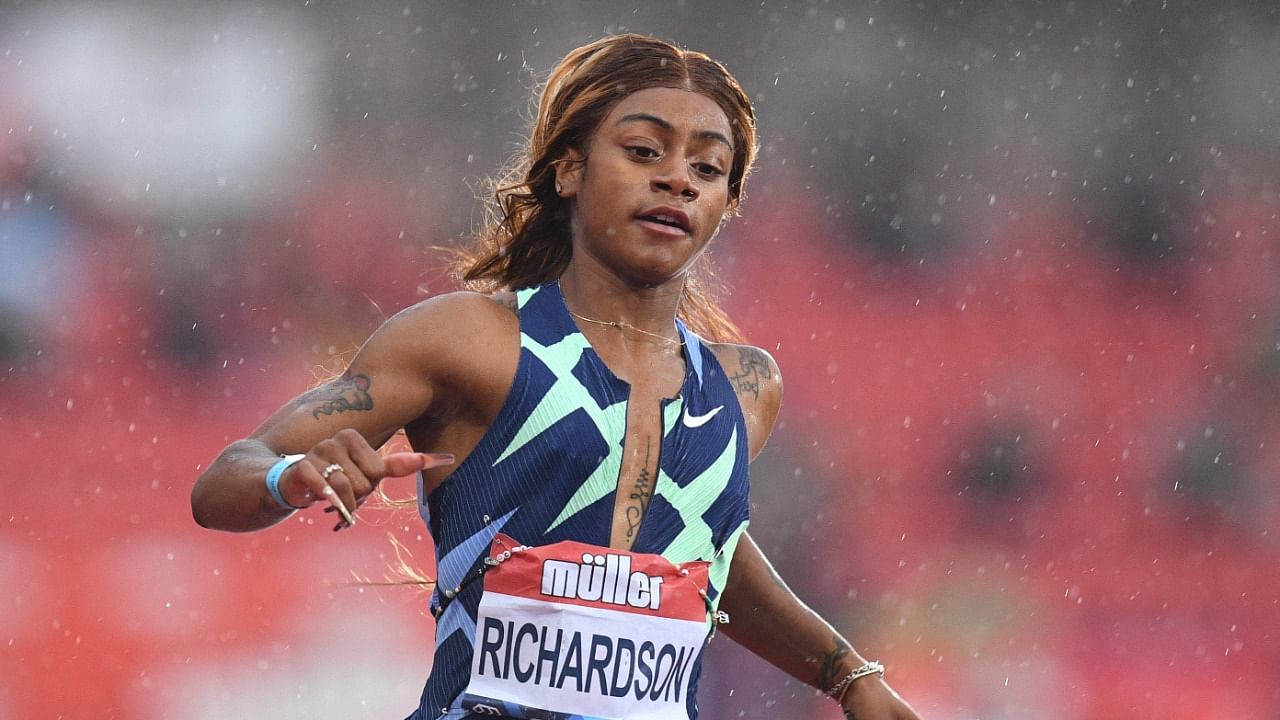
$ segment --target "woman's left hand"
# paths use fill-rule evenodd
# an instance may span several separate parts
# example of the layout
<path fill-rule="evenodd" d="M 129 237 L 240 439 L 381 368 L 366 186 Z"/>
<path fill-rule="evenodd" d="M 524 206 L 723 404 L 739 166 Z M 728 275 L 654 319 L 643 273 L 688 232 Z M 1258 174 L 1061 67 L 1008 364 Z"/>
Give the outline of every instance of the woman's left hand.
<path fill-rule="evenodd" d="M 842 699 L 842 709 L 847 720 L 920 720 L 914 710 L 879 676 L 869 676 L 852 681 Z"/>

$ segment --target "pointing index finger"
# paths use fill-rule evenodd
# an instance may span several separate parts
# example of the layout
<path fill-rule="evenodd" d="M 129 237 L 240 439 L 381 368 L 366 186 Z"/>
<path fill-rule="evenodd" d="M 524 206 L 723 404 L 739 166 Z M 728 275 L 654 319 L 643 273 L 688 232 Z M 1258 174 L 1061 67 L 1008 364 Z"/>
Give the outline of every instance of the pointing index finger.
<path fill-rule="evenodd" d="M 388 477 L 401 477 L 411 475 L 419 471 L 453 463 L 454 455 L 446 453 L 426 453 L 402 452 L 390 454 L 385 457 L 385 469 Z"/>

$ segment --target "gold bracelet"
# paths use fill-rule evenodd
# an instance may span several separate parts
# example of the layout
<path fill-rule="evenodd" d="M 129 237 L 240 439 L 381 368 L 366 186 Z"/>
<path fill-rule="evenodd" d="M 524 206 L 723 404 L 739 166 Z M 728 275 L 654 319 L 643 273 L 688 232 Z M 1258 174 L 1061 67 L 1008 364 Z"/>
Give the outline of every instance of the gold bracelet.
<path fill-rule="evenodd" d="M 870 661 L 865 664 L 852 670 L 845 676 L 829 689 L 825 691 L 826 695 L 834 699 L 839 699 L 840 694 L 849 684 L 858 679 L 869 675 L 876 674 L 883 677 L 885 670 L 883 665 L 876 661 Z"/>

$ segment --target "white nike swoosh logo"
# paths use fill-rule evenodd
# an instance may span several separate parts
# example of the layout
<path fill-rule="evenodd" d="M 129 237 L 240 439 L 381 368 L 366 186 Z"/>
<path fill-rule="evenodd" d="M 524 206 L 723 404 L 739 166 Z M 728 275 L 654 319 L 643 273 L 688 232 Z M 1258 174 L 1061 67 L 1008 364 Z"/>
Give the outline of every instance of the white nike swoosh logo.
<path fill-rule="evenodd" d="M 698 416 L 690 415 L 686 406 L 683 417 L 683 422 L 686 427 L 695 428 L 702 426 L 712 419 L 723 408 L 723 404 L 702 415 Z"/>

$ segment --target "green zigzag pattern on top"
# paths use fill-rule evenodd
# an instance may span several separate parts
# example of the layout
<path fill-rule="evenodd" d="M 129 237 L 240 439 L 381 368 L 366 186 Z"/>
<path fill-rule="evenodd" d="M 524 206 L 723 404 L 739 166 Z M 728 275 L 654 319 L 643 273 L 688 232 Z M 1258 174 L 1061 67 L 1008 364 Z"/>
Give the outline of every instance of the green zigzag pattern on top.
<path fill-rule="evenodd" d="M 735 461 L 738 438 L 736 427 L 723 452 L 707 469 L 682 488 L 664 472 L 659 473 L 654 493 L 663 497 L 679 514 L 685 527 L 672 541 L 662 553 L 664 557 L 676 563 L 699 559 L 709 559 L 700 556 L 706 547 L 713 547 L 713 530 L 701 517 L 720 496 L 730 479 Z"/>
<path fill-rule="evenodd" d="M 745 519 L 729 537 L 721 549 L 713 559 L 709 571 L 709 584 L 718 591 L 713 604 L 713 609 L 717 608 L 727 581 L 732 560 L 738 543 L 748 527 L 749 521 Z"/>
<path fill-rule="evenodd" d="M 495 462 L 500 463 L 570 414 L 579 410 L 586 412 L 601 436 L 607 440 L 621 435 L 626 423 L 627 402 L 621 401 L 601 409 L 592 395 L 572 372 L 590 345 L 583 334 L 575 332 L 550 345 L 543 345 L 522 332 L 522 345 L 550 370 L 556 379 Z M 548 532 L 614 490 L 620 469 L 623 449 L 620 443 L 609 442 L 607 454 L 570 499 L 560 514 L 545 531 Z M 540 288 L 532 288 L 517 292 L 519 305 L 523 307 Z"/>
<path fill-rule="evenodd" d="M 600 409 L 591 394 L 572 372 L 590 345 L 581 332 L 573 332 L 551 345 L 543 345 L 522 332 L 522 345 L 552 372 L 555 381 L 495 461 L 496 466 L 573 412 L 580 410 L 586 412 L 603 439 L 625 436 L 627 404 L 624 400 Z M 662 496 L 680 515 L 685 527 L 661 554 L 676 563 L 702 558 L 701 553 L 712 544 L 712 530 L 701 517 L 724 490 L 732 473 L 738 440 L 736 429 L 727 445 L 715 462 L 683 489 L 660 470 L 653 494 Z M 570 518 L 616 490 L 623 454 L 623 441 L 609 441 L 607 453 L 544 532 L 549 532 Z M 711 582 L 719 589 L 727 578 L 729 563 L 738 540 L 747 525 L 745 521 L 730 537 L 721 552 L 712 559 Z M 675 430 L 684 406 L 682 397 L 667 403 L 663 413 L 664 438 Z M 519 306 L 523 307 L 540 289 L 530 288 L 517 292 Z"/>

